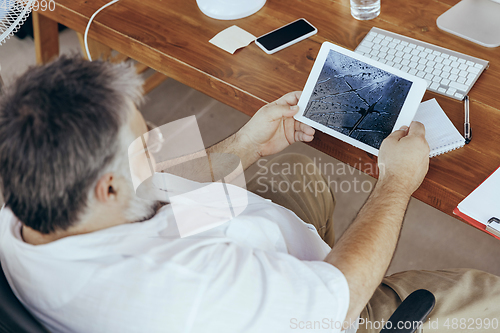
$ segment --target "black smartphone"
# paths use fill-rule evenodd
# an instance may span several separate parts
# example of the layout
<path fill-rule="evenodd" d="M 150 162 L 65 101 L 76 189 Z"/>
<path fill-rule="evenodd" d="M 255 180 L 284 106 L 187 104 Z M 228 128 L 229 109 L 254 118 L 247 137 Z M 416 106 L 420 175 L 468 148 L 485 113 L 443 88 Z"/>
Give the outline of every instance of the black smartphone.
<path fill-rule="evenodd" d="M 309 37 L 317 33 L 317 29 L 303 18 L 302 18 L 268 33 L 256 39 L 256 44 L 268 54 L 272 54 Z"/>

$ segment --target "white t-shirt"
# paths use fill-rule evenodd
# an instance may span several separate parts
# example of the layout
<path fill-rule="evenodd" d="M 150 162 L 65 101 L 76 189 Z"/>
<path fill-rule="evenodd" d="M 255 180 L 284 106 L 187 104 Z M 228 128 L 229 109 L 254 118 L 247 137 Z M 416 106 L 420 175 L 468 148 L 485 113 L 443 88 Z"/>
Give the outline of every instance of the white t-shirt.
<path fill-rule="evenodd" d="M 149 221 L 121 225 L 86 234 L 68 237 L 43 245 L 34 246 L 24 242 L 20 234 L 21 224 L 9 209 L 3 208 L 0 214 L 0 258 L 6 277 L 15 294 L 36 318 L 52 332 L 229 332 L 284 332 L 311 331 L 340 332 L 339 325 L 344 321 L 349 303 L 349 291 L 346 279 L 338 269 L 323 260 L 331 248 L 319 237 L 314 227 L 301 221 L 293 212 L 249 192 L 248 206 L 240 216 L 218 227 L 187 238 L 176 237 L 176 226 L 170 205 L 165 206 Z"/>

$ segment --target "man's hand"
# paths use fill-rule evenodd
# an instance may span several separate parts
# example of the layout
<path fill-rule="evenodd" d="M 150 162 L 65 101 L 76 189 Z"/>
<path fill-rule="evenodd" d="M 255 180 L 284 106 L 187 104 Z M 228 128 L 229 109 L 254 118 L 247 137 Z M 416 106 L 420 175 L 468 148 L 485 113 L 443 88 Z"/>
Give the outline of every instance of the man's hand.
<path fill-rule="evenodd" d="M 370 299 L 386 272 L 394 253 L 399 235 L 405 211 L 411 195 L 419 186 L 428 170 L 429 157 L 429 147 L 425 139 L 425 129 L 421 123 L 413 122 L 409 128 L 405 127 L 393 133 L 384 140 L 379 150 L 379 166 L 380 172 L 379 179 L 372 193 L 352 224 L 344 233 L 324 260 L 340 269 L 348 281 L 350 293 L 350 305 L 345 321 L 351 322 L 355 320 Z"/>
<path fill-rule="evenodd" d="M 392 188 L 407 194 L 410 196 L 420 185 L 428 171 L 429 161 L 429 146 L 425 138 L 425 128 L 420 122 L 412 122 L 409 128 L 405 126 L 389 135 L 383 142 L 380 148 L 378 162 L 380 173 L 378 182 L 383 186 Z"/>
<path fill-rule="evenodd" d="M 313 140 L 313 136 L 315 132 L 313 128 L 297 121 L 293 117 L 299 109 L 297 105 L 301 92 L 296 91 L 287 94 L 275 101 L 261 108 L 251 119 L 237 134 L 239 143 L 244 146 L 249 147 L 247 151 L 251 150 L 255 153 L 257 158 L 277 153 L 293 143 L 299 141 L 303 141 L 308 142 Z"/>

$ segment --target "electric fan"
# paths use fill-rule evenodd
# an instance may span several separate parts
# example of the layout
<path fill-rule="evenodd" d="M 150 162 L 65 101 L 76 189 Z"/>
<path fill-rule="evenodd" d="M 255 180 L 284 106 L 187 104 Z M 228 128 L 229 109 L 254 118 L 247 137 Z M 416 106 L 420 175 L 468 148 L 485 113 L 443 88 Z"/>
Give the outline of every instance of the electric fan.
<path fill-rule="evenodd" d="M 32 3 L 37 0 L 0 0 L 0 45 L 4 43 L 8 39 L 18 30 L 28 17 L 31 12 L 32 7 Z"/>

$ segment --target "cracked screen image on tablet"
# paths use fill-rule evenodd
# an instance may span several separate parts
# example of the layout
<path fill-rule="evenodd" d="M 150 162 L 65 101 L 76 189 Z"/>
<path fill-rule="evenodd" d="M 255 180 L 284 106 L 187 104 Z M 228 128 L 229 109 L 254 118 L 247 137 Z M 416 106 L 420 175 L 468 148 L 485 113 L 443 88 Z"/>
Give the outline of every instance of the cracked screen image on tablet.
<path fill-rule="evenodd" d="M 367 144 L 375 148 L 379 148 L 382 141 L 391 133 L 411 86 L 412 82 L 332 50 L 330 51 L 304 113 L 305 117 Z"/>
<path fill-rule="evenodd" d="M 328 49 L 323 46 L 317 59 L 300 100 L 299 106 L 302 112 L 297 119 L 310 125 L 324 132 L 331 134 L 372 153 L 377 154 L 382 141 L 394 130 L 395 126 L 409 125 L 417 109 L 426 87 L 425 81 L 394 69 L 326 42 Z M 415 102 L 408 103 L 410 95 L 413 95 Z M 344 139 L 347 136 L 350 140 Z"/>

